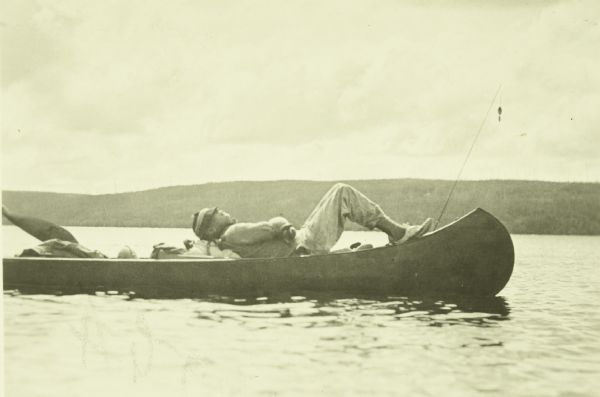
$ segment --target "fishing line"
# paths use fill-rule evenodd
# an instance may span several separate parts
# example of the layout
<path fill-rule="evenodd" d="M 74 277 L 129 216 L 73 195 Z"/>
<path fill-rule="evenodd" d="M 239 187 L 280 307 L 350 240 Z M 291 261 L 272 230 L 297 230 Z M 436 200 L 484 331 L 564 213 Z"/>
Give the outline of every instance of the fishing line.
<path fill-rule="evenodd" d="M 488 108 L 484 118 L 474 138 L 467 154 L 464 160 L 450 191 L 438 218 L 437 219 L 433 228 L 436 229 L 439 223 L 447 208 L 447 206 L 451 198 L 468 160 L 478 138 L 483 128 L 495 101 L 502 88 L 502 84 L 500 84 Z M 499 113 L 501 113 L 501 106 L 499 109 Z"/>

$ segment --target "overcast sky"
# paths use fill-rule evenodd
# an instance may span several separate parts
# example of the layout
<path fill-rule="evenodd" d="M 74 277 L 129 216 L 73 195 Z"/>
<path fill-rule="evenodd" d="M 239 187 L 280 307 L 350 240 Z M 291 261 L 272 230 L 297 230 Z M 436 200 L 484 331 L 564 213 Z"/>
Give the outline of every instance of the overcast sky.
<path fill-rule="evenodd" d="M 329 180 L 375 178 L 454 178 L 500 84 L 500 92 L 463 174 L 466 179 L 533 179 L 567 181 L 600 181 L 600 3 L 593 1 L 431 1 L 88 1 L 50 1 L 6 0 L 2 12 L 2 188 L 87 193 L 110 193 L 163 186 L 233 180 L 312 179 Z M 497 106 L 503 107 L 502 120 L 498 122 Z"/>

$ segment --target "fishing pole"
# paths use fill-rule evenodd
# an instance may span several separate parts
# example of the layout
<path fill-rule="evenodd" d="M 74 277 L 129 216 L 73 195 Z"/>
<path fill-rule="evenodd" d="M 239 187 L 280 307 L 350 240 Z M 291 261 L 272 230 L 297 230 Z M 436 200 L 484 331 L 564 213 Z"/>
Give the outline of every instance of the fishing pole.
<path fill-rule="evenodd" d="M 436 229 L 439 223 L 447 208 L 447 206 L 452 196 L 466 164 L 474 147 L 477 140 L 484 126 L 495 101 L 502 88 L 502 84 L 500 84 L 488 108 L 484 118 L 473 140 L 471 145 L 465 158 L 454 182 L 449 193 L 445 203 L 434 225 L 434 230 Z M 499 122 L 500 120 L 500 116 L 502 111 L 500 106 L 498 110 L 499 116 Z"/>

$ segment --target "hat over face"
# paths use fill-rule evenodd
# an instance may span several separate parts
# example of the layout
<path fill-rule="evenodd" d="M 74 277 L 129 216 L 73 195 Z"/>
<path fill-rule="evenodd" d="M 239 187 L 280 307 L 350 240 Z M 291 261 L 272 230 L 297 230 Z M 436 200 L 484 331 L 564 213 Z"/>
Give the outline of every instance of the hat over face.
<path fill-rule="evenodd" d="M 216 207 L 208 207 L 196 212 L 193 216 L 192 228 L 195 235 L 202 240 L 206 240 L 206 234 L 207 230 L 210 225 L 212 218 L 219 208 Z"/>

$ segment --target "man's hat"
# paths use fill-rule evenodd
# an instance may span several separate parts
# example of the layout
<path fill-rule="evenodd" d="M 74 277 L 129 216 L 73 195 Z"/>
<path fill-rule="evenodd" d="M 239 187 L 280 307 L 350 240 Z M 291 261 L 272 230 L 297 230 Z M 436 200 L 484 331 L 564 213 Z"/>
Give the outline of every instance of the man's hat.
<path fill-rule="evenodd" d="M 219 208 L 215 207 L 208 207 L 200 210 L 193 215 L 192 228 L 196 236 L 197 236 L 202 240 L 206 239 L 205 233 L 207 228 L 210 224 L 212 218 Z"/>
<path fill-rule="evenodd" d="M 122 259 L 133 259 L 137 258 L 135 251 L 134 251 L 128 246 L 124 246 L 119 252 L 117 258 Z"/>

